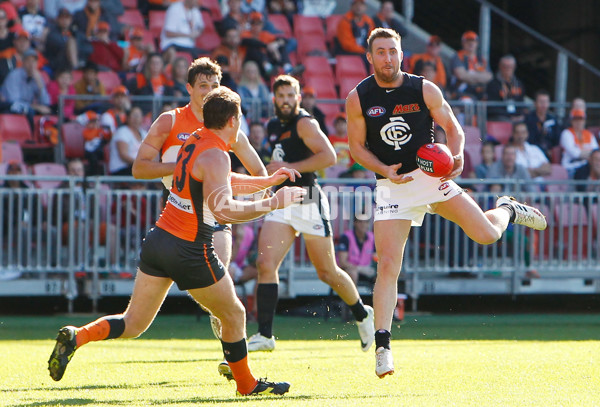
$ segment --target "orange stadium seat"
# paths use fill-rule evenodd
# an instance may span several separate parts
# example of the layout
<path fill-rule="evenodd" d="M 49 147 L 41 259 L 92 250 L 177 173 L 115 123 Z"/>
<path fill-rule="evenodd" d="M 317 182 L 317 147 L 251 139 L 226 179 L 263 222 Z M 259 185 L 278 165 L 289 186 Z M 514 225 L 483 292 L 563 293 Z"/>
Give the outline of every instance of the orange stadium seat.
<path fill-rule="evenodd" d="M 202 5 L 202 7 L 208 9 L 209 13 L 209 15 L 212 21 L 218 21 L 222 20 L 223 17 L 221 11 L 221 6 L 219 0 L 203 0 L 200 2 Z M 206 20 L 204 20 L 205 22 L 206 24 Z"/>
<path fill-rule="evenodd" d="M 268 19 L 274 26 L 278 30 L 282 32 L 285 38 L 292 38 L 292 29 L 288 20 L 287 17 L 281 14 L 268 14 Z"/>
<path fill-rule="evenodd" d="M 160 38 L 160 35 L 165 22 L 166 15 L 166 11 L 160 10 L 150 10 L 148 14 L 148 29 L 151 31 L 155 38 Z"/>
<path fill-rule="evenodd" d="M 468 143 L 477 143 L 481 144 L 482 140 L 481 133 L 478 127 L 465 125 L 463 128 L 465 135 L 465 142 Z"/>
<path fill-rule="evenodd" d="M 319 99 L 338 99 L 338 95 L 335 88 L 334 84 L 331 80 L 326 77 L 315 76 L 315 77 L 308 76 L 305 80 L 305 85 L 311 87 L 316 90 Z"/>
<path fill-rule="evenodd" d="M 16 142 L 2 142 L 1 145 L 2 152 L 1 156 L 2 162 L 8 163 L 13 161 L 23 163 L 23 152 L 21 146 Z"/>
<path fill-rule="evenodd" d="M 305 16 L 300 14 L 296 14 L 293 16 L 294 24 L 294 35 L 299 41 L 303 41 L 304 35 L 309 34 L 314 34 L 322 36 L 325 40 L 325 33 L 323 25 L 323 22 L 320 17 L 312 16 Z"/>
<path fill-rule="evenodd" d="M 551 164 L 551 173 L 547 176 L 544 177 L 544 179 L 549 181 L 556 180 L 567 180 L 569 179 L 567 170 L 560 164 Z M 547 192 L 567 192 L 569 188 L 569 184 L 563 183 L 565 184 L 551 184 L 547 185 Z"/>
<path fill-rule="evenodd" d="M 39 176 L 66 176 L 67 172 L 66 167 L 62 164 L 50 162 L 45 163 L 37 163 L 32 166 L 32 174 Z M 57 180 L 37 180 L 33 182 L 36 188 L 47 189 L 58 188 L 63 181 Z"/>
<path fill-rule="evenodd" d="M 4 141 L 17 141 L 22 147 L 33 146 L 34 142 L 32 131 L 29 122 L 25 116 L 16 114 L 0 114 L 0 138 Z"/>
<path fill-rule="evenodd" d="M 505 144 L 508 142 L 512 135 L 512 122 L 496 121 L 487 121 L 487 133 L 500 143 Z"/>
<path fill-rule="evenodd" d="M 364 77 L 358 77 L 346 77 L 339 79 L 339 92 L 340 98 L 345 99 L 348 95 L 350 91 L 364 79 Z"/>
<path fill-rule="evenodd" d="M 334 37 L 335 38 L 337 34 L 337 27 L 340 21 L 344 16 L 340 14 L 333 14 L 325 18 L 326 34 L 326 38 L 327 42 L 333 50 Z"/>
<path fill-rule="evenodd" d="M 208 12 L 204 11 L 202 14 L 205 25 L 204 29 L 202 33 L 196 40 L 196 47 L 203 50 L 207 51 L 211 51 L 218 47 L 221 43 L 221 39 L 217 32 L 213 22 Z"/>
<path fill-rule="evenodd" d="M 326 46 L 324 36 L 321 34 L 309 33 L 311 34 L 304 34 L 300 37 L 298 37 L 302 39 L 298 42 L 298 49 L 297 51 L 300 62 L 303 62 L 306 57 L 315 55 L 325 56 L 329 54 L 329 52 Z"/>
<path fill-rule="evenodd" d="M 84 126 L 75 121 L 73 122 L 69 122 L 62 125 L 61 133 L 61 137 L 63 145 L 64 156 L 68 159 L 75 158 L 84 158 L 84 152 L 85 154 L 84 145 L 83 132 Z"/>
<path fill-rule="evenodd" d="M 134 27 L 137 27 L 145 29 L 146 28 L 144 18 L 139 10 L 135 9 L 126 9 L 122 15 L 118 17 L 118 21 L 123 24 Z"/>
<path fill-rule="evenodd" d="M 555 213 L 559 228 L 555 228 L 555 242 L 562 242 L 563 246 L 563 255 L 565 259 L 572 255 L 575 260 L 579 255 L 579 246 L 581 246 L 581 253 L 582 257 L 587 256 L 588 220 L 587 212 L 584 205 L 573 202 L 569 204 L 564 203 L 556 207 Z M 560 232 L 562 228 L 562 239 Z"/>

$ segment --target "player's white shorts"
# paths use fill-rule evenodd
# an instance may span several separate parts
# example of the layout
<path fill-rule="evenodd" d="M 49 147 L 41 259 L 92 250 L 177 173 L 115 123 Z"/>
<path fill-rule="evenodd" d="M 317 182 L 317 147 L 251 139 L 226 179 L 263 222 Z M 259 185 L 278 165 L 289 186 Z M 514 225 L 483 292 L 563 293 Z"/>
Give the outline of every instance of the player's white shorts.
<path fill-rule="evenodd" d="M 376 203 L 374 221 L 387 220 L 394 220 L 398 219 L 411 220 L 413 226 L 421 226 L 425 213 L 432 213 L 431 204 L 446 201 L 462 193 L 462 190 L 453 180 L 442 182 L 437 178 L 426 175 L 422 170 L 418 169 L 406 174 L 414 180 L 404 184 L 395 184 L 387 179 L 381 179 L 377 180 L 376 194 Z"/>
<path fill-rule="evenodd" d="M 322 196 L 319 206 L 316 202 L 301 204 L 293 204 L 288 207 L 270 212 L 265 217 L 265 222 L 274 222 L 283 223 L 291 226 L 296 231 L 296 235 L 301 233 L 323 237 L 331 236 L 330 211 L 328 200 Z"/>

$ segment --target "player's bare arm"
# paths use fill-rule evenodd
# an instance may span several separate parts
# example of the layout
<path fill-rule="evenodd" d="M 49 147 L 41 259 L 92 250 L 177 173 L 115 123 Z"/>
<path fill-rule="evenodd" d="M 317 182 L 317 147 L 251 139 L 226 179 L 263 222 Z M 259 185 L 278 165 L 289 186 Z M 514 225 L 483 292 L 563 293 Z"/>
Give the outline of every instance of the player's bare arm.
<path fill-rule="evenodd" d="M 303 160 L 292 163 L 280 161 L 272 161 L 267 166 L 268 173 L 273 173 L 278 169 L 282 167 L 292 168 L 301 173 L 314 172 L 326 168 L 335 164 L 337 158 L 334 150 L 326 135 L 320 130 L 318 123 L 315 119 L 309 118 L 301 118 L 297 124 L 297 131 L 299 136 L 303 141 L 306 146 L 310 149 L 313 155 Z"/>
<path fill-rule="evenodd" d="M 403 165 L 401 163 L 389 166 L 380 161 L 366 146 L 366 123 L 363 116 L 359 98 L 355 88 L 349 94 L 346 100 L 346 109 L 348 121 L 347 131 L 348 135 L 348 142 L 351 154 L 354 160 L 364 167 L 383 176 L 391 181 L 395 183 L 405 183 L 411 181 L 412 177 L 397 174 L 398 169 Z"/>
<path fill-rule="evenodd" d="M 464 162 L 463 157 L 465 138 L 464 132 L 458 121 L 452 111 L 451 107 L 444 98 L 439 88 L 434 84 L 427 80 L 423 80 L 423 96 L 426 104 L 435 123 L 443 128 L 446 134 L 447 140 L 447 144 L 454 157 L 454 167 L 451 173 L 441 180 L 446 180 L 456 178 L 462 173 Z"/>
<path fill-rule="evenodd" d="M 300 178 L 301 174 L 296 170 L 284 167 L 282 167 L 270 176 L 253 176 L 232 172 L 230 179 L 232 191 L 235 195 L 246 194 L 252 194 L 280 184 L 288 179 L 295 183 L 296 178 Z"/>
<path fill-rule="evenodd" d="M 228 155 L 219 149 L 209 149 L 201 154 L 196 160 L 192 170 L 195 177 L 203 180 L 203 192 L 207 205 L 219 223 L 241 223 L 258 218 L 273 210 L 282 208 L 301 201 L 306 192 L 300 187 L 283 187 L 272 197 L 262 200 L 249 202 L 234 200 L 230 180 L 230 160 Z"/>
<path fill-rule="evenodd" d="M 236 155 L 250 175 L 255 176 L 267 176 L 267 171 L 256 151 L 249 142 L 247 135 L 243 132 L 239 130 L 236 142 L 231 145 L 231 149 Z"/>
<path fill-rule="evenodd" d="M 132 168 L 132 173 L 135 178 L 142 179 L 154 179 L 173 174 L 175 167 L 175 162 L 171 163 L 163 163 L 159 161 L 159 157 L 160 151 L 173 125 L 173 116 L 171 112 L 165 112 L 155 120 L 140 147 Z"/>

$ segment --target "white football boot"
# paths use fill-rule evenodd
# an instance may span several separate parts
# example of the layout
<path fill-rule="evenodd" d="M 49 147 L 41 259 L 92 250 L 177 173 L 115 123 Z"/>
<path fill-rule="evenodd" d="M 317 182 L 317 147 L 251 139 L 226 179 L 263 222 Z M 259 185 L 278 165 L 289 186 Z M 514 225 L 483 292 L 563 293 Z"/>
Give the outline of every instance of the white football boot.
<path fill-rule="evenodd" d="M 374 335 L 375 331 L 374 324 L 374 309 L 370 306 L 365 306 L 368 315 L 361 321 L 356 321 L 356 325 L 357 324 L 361 342 L 361 347 L 362 351 L 366 352 L 370 348 L 374 341 Z"/>
<path fill-rule="evenodd" d="M 270 338 L 263 336 L 259 333 L 252 335 L 248 340 L 248 352 L 263 351 L 270 351 L 274 350 L 275 346 L 275 340 L 273 336 Z"/>
<path fill-rule="evenodd" d="M 394 369 L 393 358 L 391 350 L 387 349 L 383 347 L 379 347 L 376 351 L 376 375 L 380 378 L 390 375 L 394 374 Z"/>
<path fill-rule="evenodd" d="M 507 196 L 498 197 L 496 204 L 496 209 L 502 205 L 508 205 L 512 207 L 515 213 L 515 218 L 514 223 L 528 227 L 537 230 L 545 230 L 547 226 L 546 218 L 538 209 L 518 202 L 513 197 Z"/>

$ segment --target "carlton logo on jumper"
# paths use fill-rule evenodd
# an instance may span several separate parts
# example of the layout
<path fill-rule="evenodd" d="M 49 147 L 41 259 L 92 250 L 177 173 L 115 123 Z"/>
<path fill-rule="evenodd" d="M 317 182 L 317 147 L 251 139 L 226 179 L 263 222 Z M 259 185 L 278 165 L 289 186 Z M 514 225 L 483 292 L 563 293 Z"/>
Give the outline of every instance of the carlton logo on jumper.
<path fill-rule="evenodd" d="M 393 115 L 410 113 L 419 112 L 421 111 L 419 104 L 415 103 L 414 104 L 402 105 L 396 105 L 393 111 Z"/>
<path fill-rule="evenodd" d="M 190 134 L 191 133 L 180 133 L 176 135 L 177 139 L 183 142 L 184 142 L 189 138 Z"/>
<path fill-rule="evenodd" d="M 384 142 L 389 145 L 393 146 L 395 150 L 400 150 L 401 146 L 409 142 L 412 137 L 409 126 L 402 117 L 391 117 L 389 123 L 382 127 L 380 134 Z"/>
<path fill-rule="evenodd" d="M 381 116 L 386 113 L 386 109 L 380 106 L 373 106 L 367 110 L 367 115 L 370 117 L 377 117 Z"/>
<path fill-rule="evenodd" d="M 285 155 L 285 153 L 281 145 L 281 144 L 278 143 L 273 150 L 272 157 L 272 161 L 279 162 L 280 162 L 284 161 Z"/>

